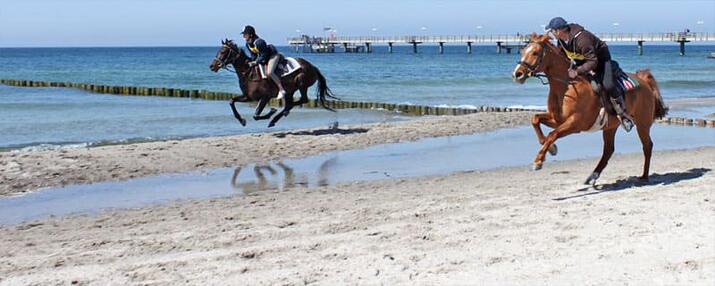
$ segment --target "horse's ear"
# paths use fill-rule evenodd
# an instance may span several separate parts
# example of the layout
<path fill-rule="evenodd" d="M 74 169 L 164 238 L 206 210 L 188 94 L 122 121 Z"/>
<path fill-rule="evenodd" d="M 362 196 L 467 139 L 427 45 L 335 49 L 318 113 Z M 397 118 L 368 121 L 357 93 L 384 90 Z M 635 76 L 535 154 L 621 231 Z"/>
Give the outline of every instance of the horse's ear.
<path fill-rule="evenodd" d="M 537 36 L 536 32 L 532 32 L 531 36 L 531 40 L 533 41 L 537 39 L 538 35 Z"/>
<path fill-rule="evenodd" d="M 223 45 L 227 44 L 226 43 L 225 40 L 222 40 L 221 43 Z"/>

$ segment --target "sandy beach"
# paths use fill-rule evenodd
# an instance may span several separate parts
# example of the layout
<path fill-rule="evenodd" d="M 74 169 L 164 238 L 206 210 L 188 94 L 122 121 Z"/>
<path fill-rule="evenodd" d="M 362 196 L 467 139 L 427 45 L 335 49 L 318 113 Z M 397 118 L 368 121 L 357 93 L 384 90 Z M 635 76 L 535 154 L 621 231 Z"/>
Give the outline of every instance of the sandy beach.
<path fill-rule="evenodd" d="M 642 154 L 616 154 L 595 188 L 581 184 L 596 163 L 596 158 L 568 161 L 547 162 L 544 169 L 534 173 L 526 161 L 524 166 L 417 178 L 346 183 L 330 186 L 269 191 L 225 198 L 179 202 L 146 208 L 105 211 L 99 214 L 49 218 L 16 225 L 0 226 L 0 285 L 126 285 L 227 284 L 238 285 L 361 284 L 614 285 L 712 285 L 715 281 L 715 206 L 713 199 L 715 146 L 692 149 L 655 152 L 648 184 L 636 181 L 642 167 Z M 310 154 L 427 137 L 462 134 L 518 125 L 528 122 L 528 113 L 486 113 L 454 117 L 435 117 L 403 122 L 284 132 L 51 151 L 6 152 L 1 154 L 4 195 L 31 190 L 37 186 L 124 179 L 158 173 L 192 170 Z"/>
<path fill-rule="evenodd" d="M 596 159 L 554 162 L 538 172 L 530 171 L 528 166 L 428 177 L 352 183 L 316 188 L 303 188 L 218 199 L 184 202 L 150 208 L 108 211 L 97 215 L 78 215 L 0 227 L 0 285 L 40 285 L 65 284 L 128 285 L 224 284 L 240 285 L 433 284 L 542 285 L 712 285 L 715 280 L 715 209 L 713 199 L 715 146 L 688 150 L 655 152 L 650 183 L 641 184 L 634 179 L 642 164 L 641 154 L 616 155 L 595 189 L 581 184 Z"/>

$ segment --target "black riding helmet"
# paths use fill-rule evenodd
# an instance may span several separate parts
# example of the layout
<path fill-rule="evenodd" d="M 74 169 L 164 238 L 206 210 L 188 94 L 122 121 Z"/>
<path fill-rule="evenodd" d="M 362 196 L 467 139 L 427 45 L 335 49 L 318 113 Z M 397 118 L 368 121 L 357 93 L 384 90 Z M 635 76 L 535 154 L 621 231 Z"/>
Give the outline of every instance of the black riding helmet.
<path fill-rule="evenodd" d="M 250 25 L 246 25 L 241 33 L 242 34 L 247 34 L 251 36 L 256 35 L 255 28 Z"/>

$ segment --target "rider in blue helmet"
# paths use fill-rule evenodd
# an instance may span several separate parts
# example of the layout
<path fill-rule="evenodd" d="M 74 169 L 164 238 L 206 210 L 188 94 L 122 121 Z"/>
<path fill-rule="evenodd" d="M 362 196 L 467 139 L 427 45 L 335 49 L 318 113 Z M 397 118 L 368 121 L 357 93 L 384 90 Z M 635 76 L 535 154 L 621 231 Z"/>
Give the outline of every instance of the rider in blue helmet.
<path fill-rule="evenodd" d="M 567 57 L 572 60 L 573 66 L 568 70 L 569 77 L 573 79 L 580 75 L 591 76 L 606 90 L 614 107 L 624 129 L 629 132 L 632 128 L 634 124 L 632 119 L 627 112 L 622 90 L 617 87 L 614 69 L 618 69 L 617 63 L 611 60 L 611 56 L 607 44 L 596 36 L 579 25 L 574 23 L 569 24 L 562 17 L 554 17 L 546 27 L 547 31 L 552 33 L 557 38 L 560 51 Z"/>

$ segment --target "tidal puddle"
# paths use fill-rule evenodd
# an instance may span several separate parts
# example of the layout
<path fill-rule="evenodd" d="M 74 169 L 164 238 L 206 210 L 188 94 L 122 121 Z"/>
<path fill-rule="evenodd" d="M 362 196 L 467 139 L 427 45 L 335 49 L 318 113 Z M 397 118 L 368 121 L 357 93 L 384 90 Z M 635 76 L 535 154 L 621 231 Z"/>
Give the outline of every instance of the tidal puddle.
<path fill-rule="evenodd" d="M 104 182 L 45 189 L 20 196 L 0 198 L 0 224 L 12 224 L 53 215 L 57 216 L 72 213 L 94 213 L 107 208 L 123 208 L 142 207 L 179 200 L 207 198 L 252 194 L 267 190 L 286 190 L 298 186 L 320 186 L 353 181 L 364 181 L 432 175 L 441 175 L 461 171 L 479 170 L 522 165 L 528 168 L 539 146 L 531 126 L 476 134 L 425 139 L 417 141 L 373 146 L 364 149 L 330 152 L 302 158 L 247 165 L 236 168 L 222 168 L 205 171 L 152 176 L 118 182 Z M 651 129 L 656 150 L 688 148 L 704 146 L 715 146 L 715 128 L 708 128 L 656 125 Z M 548 157 L 544 171 L 548 171 L 548 162 L 600 156 L 602 145 L 600 132 L 571 135 L 558 141 L 559 153 L 557 157 Z M 641 145 L 635 131 L 627 134 L 619 131 L 616 142 L 616 153 L 641 153 Z M 592 170 L 588 169 L 574 171 L 583 173 L 585 177 Z M 632 172 L 638 175 L 640 169 Z"/>

